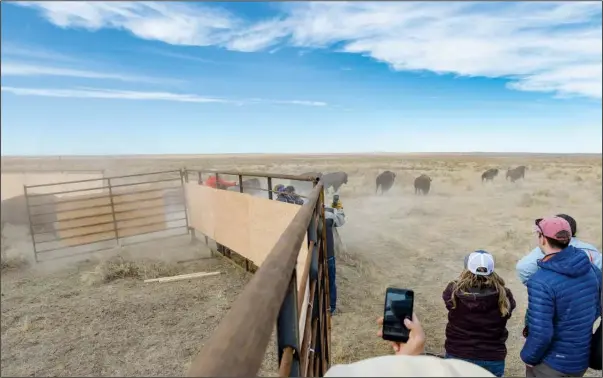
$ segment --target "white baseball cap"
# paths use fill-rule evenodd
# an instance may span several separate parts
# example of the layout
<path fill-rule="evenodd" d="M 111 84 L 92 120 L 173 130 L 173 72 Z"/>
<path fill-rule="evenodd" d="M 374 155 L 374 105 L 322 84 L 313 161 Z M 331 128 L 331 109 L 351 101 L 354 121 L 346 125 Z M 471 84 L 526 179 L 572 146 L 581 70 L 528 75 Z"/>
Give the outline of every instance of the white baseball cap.
<path fill-rule="evenodd" d="M 494 272 L 494 260 L 493 256 L 489 253 L 485 251 L 481 250 L 476 251 L 471 253 L 465 257 L 464 263 L 465 269 L 467 269 L 476 275 L 487 276 Z"/>

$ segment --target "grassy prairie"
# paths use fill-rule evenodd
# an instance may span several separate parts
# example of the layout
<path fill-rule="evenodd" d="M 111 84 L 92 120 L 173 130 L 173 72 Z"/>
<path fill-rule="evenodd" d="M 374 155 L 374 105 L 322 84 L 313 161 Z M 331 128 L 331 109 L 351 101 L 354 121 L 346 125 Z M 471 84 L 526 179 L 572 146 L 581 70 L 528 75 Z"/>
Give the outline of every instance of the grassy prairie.
<path fill-rule="evenodd" d="M 350 182 L 339 191 L 349 222 L 339 231 L 346 249 L 338 257 L 338 282 L 340 314 L 333 318 L 333 355 L 335 363 L 343 363 L 390 352 L 388 345 L 376 337 L 376 319 L 382 311 L 384 290 L 388 286 L 412 288 L 416 293 L 416 312 L 423 322 L 428 338 L 427 347 L 430 352 L 443 352 L 446 313 L 441 294 L 447 282 L 459 274 L 465 254 L 476 249 L 486 249 L 495 255 L 498 271 L 505 279 L 518 301 L 518 307 L 509 324 L 507 376 L 519 376 L 525 373 L 518 354 L 522 346 L 521 327 L 526 304 L 526 291 L 515 276 L 514 267 L 517 260 L 534 247 L 533 218 L 565 211 L 577 219 L 580 238 L 601 248 L 602 211 L 601 206 L 602 168 L 600 155 L 374 154 L 370 155 L 340 155 L 288 156 L 265 155 L 98 157 L 48 158 L 2 158 L 2 172 L 90 170 L 103 170 L 107 176 L 176 168 L 234 170 L 296 174 L 309 171 L 347 171 Z M 179 271 L 221 269 L 228 274 L 193 282 L 151 287 L 126 276 L 115 281 L 89 283 L 82 275 L 98 268 L 81 264 L 47 272 L 11 265 L 2 271 L 2 375 L 180 375 L 249 277 L 219 260 L 207 259 L 192 264 L 210 264 L 206 266 L 177 265 Z M 375 176 L 384 169 L 397 172 L 396 185 L 384 196 L 375 195 Z M 424 172 L 434 180 L 429 196 L 414 196 L 413 179 Z M 512 183 L 504 180 L 505 169 L 518 165 L 528 166 L 525 180 Z M 494 166 L 502 170 L 494 182 L 482 184 L 480 173 Z M 263 372 L 274 371 L 274 347 L 270 345 Z"/>

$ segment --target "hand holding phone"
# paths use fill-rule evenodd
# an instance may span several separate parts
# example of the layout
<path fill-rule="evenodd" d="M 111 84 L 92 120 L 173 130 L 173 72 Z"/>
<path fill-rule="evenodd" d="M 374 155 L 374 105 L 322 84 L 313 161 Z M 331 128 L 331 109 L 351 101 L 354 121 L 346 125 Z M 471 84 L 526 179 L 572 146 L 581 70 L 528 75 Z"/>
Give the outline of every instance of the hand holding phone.
<path fill-rule="evenodd" d="M 399 343 L 405 343 L 408 341 L 410 332 L 405 323 L 405 319 L 412 320 L 413 316 L 414 298 L 414 293 L 412 290 L 389 287 L 386 291 L 384 309 L 382 335 L 382 339 Z"/>
<path fill-rule="evenodd" d="M 417 317 L 413 312 L 413 319 L 412 320 L 405 319 L 405 324 L 409 331 L 409 338 L 407 343 L 391 342 L 394 351 L 396 355 L 420 355 L 424 353 L 425 347 L 425 335 L 421 323 Z M 384 318 L 380 317 L 377 321 L 378 324 L 382 326 Z M 377 334 L 379 337 L 383 337 L 382 329 L 380 329 Z"/>

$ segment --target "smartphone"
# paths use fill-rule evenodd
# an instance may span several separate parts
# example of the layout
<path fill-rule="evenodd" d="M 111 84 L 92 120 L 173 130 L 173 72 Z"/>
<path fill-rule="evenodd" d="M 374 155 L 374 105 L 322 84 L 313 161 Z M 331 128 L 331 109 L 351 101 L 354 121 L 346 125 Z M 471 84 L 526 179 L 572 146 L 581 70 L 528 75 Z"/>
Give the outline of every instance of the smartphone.
<path fill-rule="evenodd" d="M 404 343 L 408 341 L 410 331 L 404 324 L 404 318 L 412 319 L 413 310 L 414 304 L 414 291 L 407 289 L 402 289 L 390 287 L 386 289 L 382 332 L 384 340 Z"/>

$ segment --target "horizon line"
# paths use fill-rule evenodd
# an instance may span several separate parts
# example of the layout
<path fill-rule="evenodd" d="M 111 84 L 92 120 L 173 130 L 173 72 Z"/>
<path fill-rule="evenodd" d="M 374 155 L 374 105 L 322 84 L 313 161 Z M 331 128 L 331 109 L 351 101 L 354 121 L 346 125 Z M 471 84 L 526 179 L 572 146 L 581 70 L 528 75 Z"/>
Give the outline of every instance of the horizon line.
<path fill-rule="evenodd" d="M 514 155 L 542 155 L 551 156 L 560 155 L 564 156 L 568 155 L 573 156 L 577 155 L 582 156 L 603 156 L 603 152 L 492 152 L 472 151 L 470 152 L 353 152 L 331 153 L 231 153 L 227 152 L 223 153 L 205 153 L 165 154 L 99 154 L 82 155 L 74 154 L 22 155 L 0 155 L 2 159 L 22 158 L 26 159 L 31 158 L 108 158 L 133 157 L 131 158 L 154 157 L 189 157 L 204 156 L 208 157 L 237 156 L 266 156 L 288 156 L 292 157 L 297 156 L 314 156 L 318 157 L 325 156 L 355 156 L 378 155 L 441 155 L 501 155 L 505 156 Z"/>

